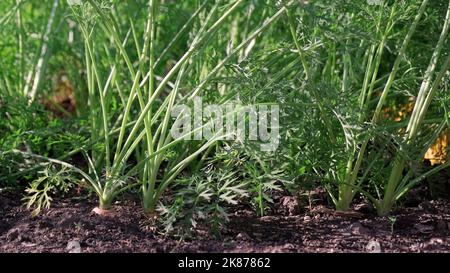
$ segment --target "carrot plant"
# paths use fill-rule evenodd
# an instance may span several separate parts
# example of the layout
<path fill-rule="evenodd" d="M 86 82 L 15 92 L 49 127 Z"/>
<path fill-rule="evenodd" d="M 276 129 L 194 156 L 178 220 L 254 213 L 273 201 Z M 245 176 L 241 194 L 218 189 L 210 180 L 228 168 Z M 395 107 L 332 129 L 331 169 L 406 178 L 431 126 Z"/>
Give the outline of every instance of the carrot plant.
<path fill-rule="evenodd" d="M 304 89 L 308 93 L 316 111 L 311 126 L 318 127 L 321 139 L 314 143 L 319 146 L 321 141 L 327 143 L 333 148 L 330 152 L 324 150 L 317 156 L 317 149 L 310 155 L 306 152 L 302 152 L 302 157 L 317 158 L 312 168 L 315 173 L 331 183 L 326 185 L 329 195 L 338 210 L 348 210 L 357 191 L 358 175 L 363 162 L 366 147 L 365 138 L 366 133 L 361 129 L 366 121 L 370 103 L 376 86 L 379 85 L 379 70 L 381 63 L 381 59 L 397 15 L 396 4 L 392 6 L 384 5 L 375 8 L 361 9 L 361 4 L 355 7 L 350 4 L 336 4 L 336 14 L 331 13 L 324 7 L 324 13 L 329 22 L 325 21 L 324 31 L 317 29 L 313 31 L 308 31 L 307 26 L 297 25 L 296 22 L 308 22 L 309 16 L 308 12 L 301 12 L 298 21 L 291 10 L 287 13 L 287 17 L 293 42 L 297 53 L 302 77 L 306 83 Z M 315 39 L 321 41 L 321 46 L 315 50 L 322 59 L 322 63 L 318 63 L 308 56 L 312 54 L 305 51 L 307 39 Z M 365 29 L 375 33 L 375 39 L 369 39 L 361 33 Z M 339 23 L 335 18 L 341 14 L 344 19 Z M 369 23 L 363 16 L 370 16 Z M 352 31 L 355 33 L 355 37 L 348 33 Z M 322 166 L 324 175 L 321 171 Z"/>
<path fill-rule="evenodd" d="M 285 12 L 283 8 L 270 17 L 246 37 L 210 70 L 203 70 L 204 76 L 189 94 L 181 94 L 180 89 L 187 76 L 199 58 L 213 40 L 217 31 L 225 26 L 227 19 L 241 8 L 245 1 L 239 0 L 226 4 L 227 9 L 221 12 L 222 1 L 201 4 L 158 57 L 156 49 L 158 29 L 165 26 L 157 26 L 158 1 L 148 1 L 148 14 L 142 41 L 132 19 L 126 36 L 122 34 L 115 14 L 109 11 L 115 8 L 90 0 L 84 4 L 72 6 L 73 13 L 79 24 L 85 41 L 85 50 L 90 103 L 93 111 L 91 115 L 93 139 L 103 138 L 104 148 L 102 153 L 88 156 L 91 175 L 96 178 L 93 186 L 100 200 L 100 208 L 105 209 L 109 208 L 113 199 L 124 189 L 127 178 L 137 174 L 141 186 L 144 212 L 154 213 L 158 202 L 165 190 L 184 169 L 201 154 L 222 137 L 222 132 L 218 132 L 212 139 L 196 145 L 184 142 L 182 138 L 173 140 L 170 131 L 172 109 L 181 102 L 183 97 L 192 99 L 200 93 L 205 84 L 213 78 L 229 60 L 259 36 L 269 25 L 277 20 Z M 161 70 L 163 55 L 168 53 L 179 37 L 188 32 L 192 38 L 189 42 L 187 49 L 165 74 L 158 79 L 155 72 Z M 120 100 L 121 107 L 117 113 L 111 113 L 108 104 L 115 100 Z M 130 169 L 127 163 L 133 154 L 137 155 L 136 166 Z M 128 78 L 129 86 L 124 88 L 117 80 L 118 76 Z M 118 137 L 113 143 L 109 136 L 109 131 L 118 128 Z M 97 61 L 107 56 L 106 66 Z M 132 54 L 128 45 L 129 40 L 135 49 Z M 198 28 L 189 28 L 192 23 L 198 23 Z M 200 126 L 187 134 L 203 129 Z M 168 156 L 168 151 L 175 151 L 175 155 Z M 113 117 L 117 120 L 111 125 Z M 126 71 L 121 71 L 121 67 L 125 67 Z M 110 47 L 104 46 L 109 41 Z M 102 36 L 106 40 L 98 40 Z"/>
<path fill-rule="evenodd" d="M 440 58 L 444 58 L 442 52 L 448 39 L 448 35 L 450 24 L 450 2 L 449 2 L 446 16 L 442 25 L 442 32 L 434 50 L 428 67 L 424 75 L 420 89 L 416 99 L 413 112 L 406 129 L 406 133 L 404 138 L 407 145 L 416 144 L 415 139 L 425 130 L 429 130 L 428 126 L 424 125 L 424 121 L 431 103 L 439 89 L 446 74 L 450 67 L 450 56 L 447 56 L 444 61 L 439 62 Z M 392 170 L 386 185 L 383 198 L 374 203 L 380 215 L 385 215 L 389 213 L 396 200 L 403 196 L 411 187 L 429 175 L 450 165 L 447 163 L 415 179 L 411 179 L 411 175 L 413 174 L 413 170 L 409 170 L 406 175 L 403 174 L 408 162 L 403 153 L 400 149 L 395 157 L 392 166 Z M 435 134 L 431 139 L 433 142 L 440 134 L 447 124 L 443 118 L 443 123 L 438 128 Z M 431 144 L 427 143 L 419 154 L 419 158 L 423 158 L 426 150 Z M 441 69 L 439 73 L 434 72 L 440 63 Z"/>
<path fill-rule="evenodd" d="M 409 73 L 404 62 L 412 40 L 428 6 L 429 0 L 425 0 L 413 5 L 397 2 L 380 1 L 379 5 L 371 6 L 359 3 L 335 4 L 329 10 L 319 5 L 320 9 L 309 11 L 307 7 L 296 15 L 292 9 L 287 12 L 287 20 L 293 42 L 298 58 L 299 75 L 304 83 L 300 88 L 308 93 L 316 111 L 313 114 L 312 126 L 320 130 L 320 136 L 314 144 L 320 147 L 325 142 L 330 146 L 330 150 L 316 149 L 310 155 L 308 150 L 300 151 L 304 162 L 314 160 L 311 170 L 325 181 L 330 196 L 337 210 L 348 211 L 356 194 L 361 191 L 370 197 L 382 215 L 391 208 L 381 209 L 383 201 L 378 202 L 368 193 L 375 177 L 384 176 L 380 168 L 386 155 L 386 148 L 393 145 L 379 142 L 388 135 L 395 140 L 398 134 L 398 126 L 392 127 L 384 122 L 382 110 L 392 104 L 398 94 L 392 94 L 394 85 L 407 79 L 398 77 L 399 73 Z M 320 12 L 322 8 L 326 12 L 323 16 L 322 29 L 307 30 L 310 23 L 318 24 L 314 19 L 316 15 L 309 12 Z M 430 65 L 417 100 L 421 104 L 425 98 L 420 98 L 430 84 L 431 77 L 434 67 Z M 424 120 L 417 117 L 417 113 L 424 110 L 416 110 L 408 128 L 409 132 Z M 434 66 L 446 36 L 442 34 L 432 61 Z M 398 27 L 399 23 L 408 24 L 407 32 L 399 39 Z M 319 40 L 322 44 L 314 53 L 308 52 L 313 40 Z M 387 54 L 396 56 L 392 66 L 387 68 L 385 62 Z M 435 83 L 437 89 L 447 68 L 444 64 L 443 70 Z M 321 63 L 311 58 L 312 53 L 321 57 Z M 393 42 L 399 42 L 394 54 L 391 47 Z M 398 182 L 390 182 L 386 188 L 397 186 Z M 398 174 L 404 170 L 401 165 L 396 167 Z M 434 122 L 427 119 L 425 129 Z M 370 38 L 366 33 L 374 34 Z M 444 23 L 444 33 L 447 27 Z M 391 199 L 389 192 L 387 199 Z M 424 109 L 422 104 L 419 109 Z"/>
<path fill-rule="evenodd" d="M 348 210 L 358 188 L 357 181 L 360 170 L 370 138 L 366 137 L 359 148 L 359 152 L 355 150 L 356 160 L 351 156 L 347 165 L 347 171 L 345 177 L 345 181 L 339 190 L 339 198 L 336 205 L 338 210 Z M 391 89 L 410 41 L 425 10 L 429 0 L 424 0 L 419 9 L 399 50 L 398 55 L 393 65 L 392 71 L 389 76 L 382 92 L 378 100 L 377 104 L 370 121 L 373 125 L 377 125 L 381 118 L 381 109 L 386 103 L 387 96 Z M 392 27 L 392 21 L 397 7 L 395 3 L 392 7 L 390 19 L 387 23 L 386 30 L 377 51 L 375 54 L 375 65 L 371 58 L 367 62 L 367 68 L 363 87 L 360 98 L 361 111 L 364 112 L 367 108 L 367 103 L 372 99 L 374 82 L 377 78 L 381 58 L 386 41 L 386 37 Z M 368 57 L 372 58 L 374 47 L 371 47 Z M 372 81 L 369 88 L 367 83 L 370 78 Z M 361 115 L 361 120 L 364 120 L 364 115 Z"/>

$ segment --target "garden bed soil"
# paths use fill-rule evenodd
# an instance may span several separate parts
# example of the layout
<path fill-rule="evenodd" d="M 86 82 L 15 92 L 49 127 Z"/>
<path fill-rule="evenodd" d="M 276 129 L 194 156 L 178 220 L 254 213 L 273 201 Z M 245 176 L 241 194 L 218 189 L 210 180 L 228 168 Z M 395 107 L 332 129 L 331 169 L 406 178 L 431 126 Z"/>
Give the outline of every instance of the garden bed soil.
<path fill-rule="evenodd" d="M 55 200 L 51 208 L 33 219 L 29 210 L 24 208 L 19 193 L 0 192 L 0 252 L 71 252 L 75 251 L 90 252 L 450 252 L 450 202 L 444 200 L 436 201 L 423 201 L 415 207 L 408 207 L 395 211 L 391 217 L 378 217 L 366 206 L 358 205 L 362 218 L 334 215 L 329 209 L 319 206 L 301 213 L 286 208 L 284 215 L 258 217 L 249 209 L 236 207 L 230 216 L 230 220 L 221 232 L 221 238 L 217 239 L 200 227 L 194 237 L 182 240 L 156 234 L 152 228 L 149 220 L 143 215 L 138 201 L 122 201 L 115 205 L 115 215 L 111 217 L 102 217 L 91 213 L 96 204 L 93 200 L 73 198 Z M 280 206 L 292 206 L 285 200 L 278 201 Z"/>

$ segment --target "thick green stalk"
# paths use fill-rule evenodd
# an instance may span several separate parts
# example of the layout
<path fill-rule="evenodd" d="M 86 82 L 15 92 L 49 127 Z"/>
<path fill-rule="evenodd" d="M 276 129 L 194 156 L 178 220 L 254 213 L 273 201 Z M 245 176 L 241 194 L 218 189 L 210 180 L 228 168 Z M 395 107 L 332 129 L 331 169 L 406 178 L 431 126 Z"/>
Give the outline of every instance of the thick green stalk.
<path fill-rule="evenodd" d="M 387 82 L 383 91 L 380 97 L 376 108 L 372 118 L 372 123 L 376 124 L 379 122 L 381 110 L 385 103 L 387 96 L 390 91 L 399 69 L 399 67 L 404 58 L 407 48 L 414 33 L 427 6 L 429 0 L 424 0 L 407 34 L 399 51 L 399 53 L 395 61 Z M 345 176 L 349 178 L 339 190 L 340 192 L 339 196 L 345 197 L 343 199 L 338 201 L 337 207 L 341 209 L 348 209 L 353 198 L 354 194 L 354 188 L 363 159 L 369 142 L 369 138 L 367 138 L 362 144 L 358 154 L 356 163 L 350 174 L 350 175 Z M 388 27 L 380 46 L 384 45 L 388 32 L 392 26 L 388 22 Z M 377 64 L 372 81 L 373 83 L 378 69 L 379 64 L 377 59 Z M 382 48 L 379 46 L 378 57 L 381 61 Z M 368 96 L 370 96 L 373 89 L 373 85 L 372 83 Z M 395 6 L 394 6 L 390 17 L 393 18 Z M 370 97 L 366 100 L 369 101 Z M 351 157 L 350 160 L 354 160 Z"/>
<path fill-rule="evenodd" d="M 413 112 L 407 128 L 407 134 L 405 137 L 405 141 L 409 144 L 417 135 L 424 119 L 431 101 L 434 96 L 450 66 L 450 56 L 448 56 L 440 72 L 436 78 L 430 89 L 430 86 L 435 69 L 440 55 L 448 36 L 448 33 L 450 25 L 450 1 L 449 1 L 447 13 L 439 40 L 433 54 L 428 68 L 425 74 Z M 388 181 L 383 199 L 378 203 L 378 215 L 388 215 L 397 198 L 396 195 L 399 191 L 398 186 L 402 177 L 403 172 L 406 166 L 406 159 L 398 152 Z"/>
<path fill-rule="evenodd" d="M 418 128 L 421 122 L 420 117 L 424 116 L 422 112 L 424 108 L 422 105 L 424 105 L 424 100 L 428 97 L 423 94 L 426 94 L 430 87 L 432 80 L 432 76 L 435 71 L 438 61 L 438 59 L 444 47 L 445 42 L 448 40 L 447 37 L 450 25 L 450 2 L 449 4 L 446 16 L 441 34 L 435 50 L 432 56 L 423 81 L 415 104 L 420 106 L 414 108 L 411 118 L 412 121 L 419 119 L 417 122 L 412 122 L 408 125 L 407 132 L 411 132 L 411 136 L 415 136 Z"/>
<path fill-rule="evenodd" d="M 95 86 L 93 73 L 92 64 L 89 52 L 85 50 L 85 57 L 87 76 L 88 95 L 89 99 L 88 101 L 89 105 L 93 112 L 90 116 L 91 126 L 91 139 L 99 139 L 99 132 L 97 122 L 97 113 L 94 111 L 97 107 L 97 102 L 95 94 Z M 96 159 L 97 155 L 95 149 L 92 149 L 92 158 Z M 87 49 L 89 47 L 88 44 L 91 41 L 85 40 L 85 48 Z"/>
<path fill-rule="evenodd" d="M 185 62 L 178 73 L 176 82 L 172 90 L 166 99 L 162 106 L 161 105 L 159 110 L 165 109 L 165 115 L 163 120 L 160 124 L 155 134 L 155 141 L 158 136 L 159 138 L 156 151 L 161 151 L 164 145 L 170 144 L 171 139 L 171 135 L 167 133 L 172 110 L 176 100 L 181 82 L 184 78 L 188 62 Z M 144 180 L 143 191 L 143 199 L 144 211 L 148 213 L 153 213 L 154 211 L 156 202 L 155 197 L 156 181 L 159 168 L 164 159 L 164 154 L 160 153 L 154 157 L 148 159 L 151 163 L 151 174 L 149 174 L 149 181 Z M 215 13 L 218 7 L 217 3 L 209 13 L 201 28 L 198 32 L 192 43 L 196 44 L 200 38 L 204 33 L 209 22 Z M 154 117 L 156 120 L 162 113 L 162 111 L 158 111 Z M 156 154 L 153 151 L 150 155 Z"/>
<path fill-rule="evenodd" d="M 55 19 L 57 10 L 59 5 L 59 0 L 54 0 L 52 7 L 51 13 L 50 13 L 47 25 L 46 30 L 43 36 L 41 46 L 39 58 L 34 69 L 32 81 L 27 84 L 25 88 L 25 92 L 29 97 L 29 103 L 31 104 L 34 100 L 36 96 L 37 92 L 42 80 L 44 71 L 48 56 L 50 37 Z M 31 91 L 27 91 L 29 86 L 31 86 Z"/>
<path fill-rule="evenodd" d="M 385 215 L 389 214 L 397 198 L 397 195 L 399 191 L 398 186 L 402 177 L 402 174 L 406 166 L 406 160 L 399 152 L 394 162 L 390 176 L 387 185 L 385 189 L 385 193 L 383 199 L 379 201 L 377 209 L 379 215 Z M 421 111 L 421 116 L 417 116 L 416 120 L 411 119 L 409 123 L 416 123 L 416 126 L 412 128 L 420 128 L 423 119 L 426 114 L 428 107 L 434 94 L 438 88 L 440 84 L 446 73 L 450 67 L 450 55 L 446 61 L 441 71 L 437 77 L 427 97 L 424 101 L 425 104 L 422 113 Z M 411 142 L 417 134 L 417 131 L 410 131 L 407 135 L 407 142 Z M 417 108 L 421 106 L 416 105 Z"/>
<path fill-rule="evenodd" d="M 18 6 L 17 15 L 16 14 L 17 18 L 18 45 L 20 69 L 19 70 L 19 82 L 18 87 L 21 93 L 22 91 L 23 93 L 23 82 L 25 71 L 25 61 L 24 40 L 24 31 L 23 26 L 22 9 L 20 5 L 21 0 L 16 0 L 16 5 Z"/>
<path fill-rule="evenodd" d="M 373 91 L 375 82 L 376 82 L 383 52 L 385 46 L 387 41 L 387 38 L 394 23 L 394 16 L 396 7 L 395 4 L 392 8 L 389 20 L 381 41 L 376 52 L 375 61 L 373 65 L 373 55 L 376 47 L 372 46 L 369 51 L 369 58 L 364 82 L 360 97 L 360 122 L 362 122 L 365 116 L 364 113 L 365 106 L 369 103 L 371 95 Z M 336 204 L 336 210 L 345 211 L 349 209 L 354 197 L 356 193 L 355 186 L 363 160 L 368 143 L 366 140 L 361 146 L 357 155 L 355 164 L 353 164 L 356 150 L 352 152 L 347 163 L 347 167 L 344 182 L 339 187 L 339 197 Z M 370 87 L 367 85 L 370 78 L 372 79 Z M 379 27 L 380 22 L 379 20 L 378 25 Z M 381 14 L 380 19 L 381 21 Z"/>
<path fill-rule="evenodd" d="M 104 29 L 111 35 L 116 46 L 119 50 L 127 66 L 131 76 L 134 80 L 134 81 L 127 104 L 122 124 L 122 129 L 120 133 L 111 173 L 112 176 L 117 176 L 119 173 L 124 163 L 120 160 L 117 160 L 122 144 L 125 132 L 124 126 L 128 122 L 128 118 L 135 95 L 137 94 L 140 107 L 144 108 L 145 103 L 140 89 L 139 82 L 143 72 L 141 69 L 135 72 L 133 65 L 118 35 L 118 28 L 113 19 L 108 18 L 94 1 L 88 0 L 102 19 Z M 141 65 L 144 61 L 149 47 L 150 33 L 153 28 L 151 22 L 147 27 L 145 34 L 145 42 L 143 51 L 140 55 L 139 64 Z M 147 132 L 147 136 L 151 136 L 151 129 L 149 117 L 145 116 L 143 120 Z M 147 140 L 148 150 L 152 150 L 151 144 L 151 140 Z M 153 13 L 150 13 L 148 17 L 148 21 L 153 20 Z"/>
<path fill-rule="evenodd" d="M 115 73 L 111 73 L 104 88 L 102 86 L 100 82 L 99 74 L 97 70 L 97 66 L 94 55 L 93 50 L 89 42 L 87 42 L 87 51 L 92 62 L 90 62 L 93 75 L 97 80 L 98 90 L 98 96 L 100 100 L 100 106 L 102 113 L 102 120 L 105 143 L 106 172 L 106 178 L 109 179 L 111 165 L 110 154 L 109 128 L 108 123 L 108 114 L 104 96 L 105 91 L 107 90 L 113 78 L 114 74 Z M 86 32 L 84 30 L 85 38 L 88 39 Z M 92 85 L 91 88 L 95 88 Z M 91 93 L 95 93 L 92 90 Z"/>

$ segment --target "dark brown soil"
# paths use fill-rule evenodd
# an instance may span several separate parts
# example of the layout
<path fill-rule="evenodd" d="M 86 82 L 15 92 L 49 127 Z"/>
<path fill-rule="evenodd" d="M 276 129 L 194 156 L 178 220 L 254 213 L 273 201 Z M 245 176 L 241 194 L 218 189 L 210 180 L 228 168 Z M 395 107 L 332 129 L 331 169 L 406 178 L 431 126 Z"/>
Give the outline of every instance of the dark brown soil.
<path fill-rule="evenodd" d="M 391 218 L 382 218 L 374 216 L 366 206 L 359 206 L 361 212 L 365 213 L 362 219 L 335 216 L 317 208 L 305 213 L 295 213 L 289 208 L 289 216 L 274 216 L 256 217 L 252 211 L 243 209 L 237 210 L 230 216 L 230 221 L 222 232 L 222 238 L 218 240 L 199 229 L 193 240 L 179 240 L 156 235 L 149 226 L 148 221 L 143 215 L 137 202 L 124 201 L 116 205 L 116 214 L 112 217 L 100 217 L 91 212 L 96 203 L 91 201 L 72 198 L 55 201 L 51 209 L 34 218 L 30 217 L 30 212 L 23 207 L 20 200 L 20 195 L 2 192 L 0 196 L 0 252 L 69 252 L 68 245 L 80 244 L 82 252 L 380 252 L 450 252 L 450 201 L 423 201 L 416 207 L 403 209 L 395 212 Z M 292 208 L 288 201 L 283 200 L 284 204 Z"/>

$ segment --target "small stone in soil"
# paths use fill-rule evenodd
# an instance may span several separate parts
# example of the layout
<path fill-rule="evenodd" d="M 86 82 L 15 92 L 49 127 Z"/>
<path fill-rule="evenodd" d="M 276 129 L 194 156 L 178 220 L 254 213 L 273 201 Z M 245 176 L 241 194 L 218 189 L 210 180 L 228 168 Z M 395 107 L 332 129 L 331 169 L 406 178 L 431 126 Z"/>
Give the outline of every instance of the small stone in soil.
<path fill-rule="evenodd" d="M 250 240 L 250 236 L 249 238 L 248 234 L 242 232 L 240 233 L 236 236 L 236 240 L 239 241 L 246 241 Z"/>
<path fill-rule="evenodd" d="M 66 248 L 67 249 L 69 253 L 81 253 L 81 249 L 80 242 L 75 240 L 71 241 L 69 241 Z"/>
<path fill-rule="evenodd" d="M 377 241 L 369 241 L 369 242 L 366 247 L 366 251 L 370 253 L 381 253 L 381 246 L 379 242 Z"/>
<path fill-rule="evenodd" d="M 33 243 L 22 243 L 22 246 L 27 247 L 34 247 L 38 245 L 34 243 Z"/>
<path fill-rule="evenodd" d="M 433 238 L 427 243 L 431 245 L 442 244 L 444 243 L 442 239 L 438 238 Z"/>
<path fill-rule="evenodd" d="M 285 244 L 282 248 L 284 250 L 295 250 L 295 246 L 293 244 L 289 243 Z"/>

